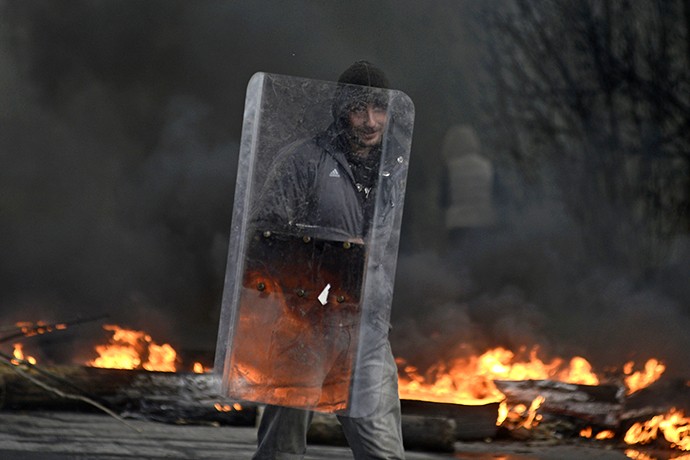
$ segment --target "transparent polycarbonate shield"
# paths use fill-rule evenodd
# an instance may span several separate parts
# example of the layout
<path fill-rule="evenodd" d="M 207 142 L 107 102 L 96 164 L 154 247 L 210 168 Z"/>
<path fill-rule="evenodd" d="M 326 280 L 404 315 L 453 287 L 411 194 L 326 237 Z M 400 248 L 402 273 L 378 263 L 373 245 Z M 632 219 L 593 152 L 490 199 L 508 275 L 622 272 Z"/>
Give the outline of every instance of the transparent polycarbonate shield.
<path fill-rule="evenodd" d="M 248 86 L 215 368 L 222 373 L 224 391 L 234 399 L 362 417 L 371 414 L 376 408 L 385 385 L 383 368 L 389 352 L 387 337 L 414 114 L 414 108 L 409 98 L 400 91 L 365 87 L 279 75 L 260 73 L 253 76 Z"/>

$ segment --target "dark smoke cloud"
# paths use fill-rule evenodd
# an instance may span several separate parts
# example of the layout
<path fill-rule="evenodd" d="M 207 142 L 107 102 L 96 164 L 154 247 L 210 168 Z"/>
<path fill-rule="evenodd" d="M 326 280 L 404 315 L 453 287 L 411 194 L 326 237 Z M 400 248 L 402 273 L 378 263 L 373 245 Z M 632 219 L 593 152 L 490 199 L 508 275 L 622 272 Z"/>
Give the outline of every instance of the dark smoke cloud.
<path fill-rule="evenodd" d="M 467 233 L 445 253 L 403 255 L 399 262 L 392 340 L 394 349 L 423 370 L 440 360 L 480 353 L 491 347 L 502 346 L 515 351 L 523 347 L 538 346 L 540 358 L 584 356 L 599 370 L 615 367 L 619 369 L 630 359 L 640 365 L 652 357 L 664 359 L 669 376 L 686 377 L 690 372 L 690 319 L 687 302 L 666 288 L 667 277 L 660 278 L 663 282 L 634 283 L 628 271 L 596 264 L 588 257 L 575 224 L 559 210 L 556 203 L 547 203 L 513 216 L 507 224 L 488 230 Z"/>
<path fill-rule="evenodd" d="M 0 266 L 2 293 L 0 308 L 3 324 L 26 319 L 62 320 L 94 313 L 109 313 L 113 322 L 150 330 L 185 348 L 210 348 L 214 345 L 229 228 L 245 86 L 253 72 L 264 71 L 332 80 L 355 59 L 369 59 L 386 68 L 392 81 L 410 93 L 426 88 L 426 82 L 412 75 L 442 65 L 448 57 L 411 51 L 407 45 L 424 30 L 419 24 L 408 28 L 409 19 L 391 3 L 354 2 L 334 5 L 308 2 L 299 7 L 278 2 L 172 1 L 4 1 L 0 2 L 2 124 L 0 128 L 2 232 Z M 438 17 L 441 11 L 433 7 L 427 14 Z M 420 40 L 421 51 L 432 45 Z"/>
<path fill-rule="evenodd" d="M 473 26 L 476 2 L 457 1 L 299 2 L 259 1 L 0 0 L 0 325 L 20 320 L 61 320 L 107 312 L 112 322 L 148 330 L 157 341 L 169 341 L 176 347 L 212 351 L 215 341 L 229 229 L 245 87 L 253 72 L 263 71 L 332 80 L 355 59 L 369 59 L 384 69 L 393 83 L 415 100 L 417 117 L 394 308 L 393 344 L 396 352 L 424 367 L 436 360 L 500 345 L 512 347 L 540 345 L 546 354 L 582 354 L 603 364 L 622 364 L 624 359 L 657 355 L 671 361 L 678 372 L 688 372 L 688 313 L 686 281 L 672 265 L 662 282 L 636 286 L 623 271 L 592 265 L 573 226 L 556 205 L 534 204 L 517 216 L 506 215 L 499 227 L 471 233 L 446 245 L 438 196 L 444 165 L 440 152 L 444 133 L 457 122 L 479 125 L 476 73 L 481 57 Z M 83 352 L 82 343 L 102 336 L 98 325 L 89 325 L 64 335 L 41 339 L 46 348 L 60 349 L 67 358 Z"/>

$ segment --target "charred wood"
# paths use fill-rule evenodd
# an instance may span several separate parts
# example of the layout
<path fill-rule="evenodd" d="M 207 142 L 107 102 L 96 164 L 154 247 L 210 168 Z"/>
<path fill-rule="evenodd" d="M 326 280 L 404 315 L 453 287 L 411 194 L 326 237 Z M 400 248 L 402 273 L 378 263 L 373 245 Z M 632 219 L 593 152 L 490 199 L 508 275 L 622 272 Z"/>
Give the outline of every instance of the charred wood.
<path fill-rule="evenodd" d="M 237 406 L 236 402 L 221 395 L 218 377 L 210 374 L 170 373 L 71 366 L 43 367 L 44 372 L 48 372 L 63 381 L 69 382 L 69 386 L 53 381 L 51 385 L 63 391 L 73 393 L 77 392 L 99 402 L 114 411 L 130 417 L 139 417 L 174 423 L 190 423 L 207 422 L 230 425 L 254 425 L 256 418 L 256 406 Z M 1 409 L 93 410 L 88 405 L 74 400 L 61 398 L 7 369 L 1 369 L 0 374 Z"/>
<path fill-rule="evenodd" d="M 552 420 L 559 418 L 570 420 L 574 419 L 596 427 L 607 428 L 616 428 L 619 424 L 624 402 L 624 388 L 616 385 L 588 385 L 572 384 L 548 380 L 505 381 L 498 380 L 494 382 L 498 388 L 506 397 L 506 401 L 510 407 L 521 403 L 528 407 L 539 396 L 543 397 L 544 401 L 539 408 L 539 413 Z"/>
<path fill-rule="evenodd" d="M 453 452 L 455 440 L 455 422 L 451 419 L 437 416 L 433 417 L 427 416 L 402 415 L 402 424 L 403 442 L 406 450 L 411 450 L 435 452 Z M 338 446 L 346 446 L 347 442 L 342 428 L 334 414 L 315 413 L 307 437 L 308 443 Z"/>
<path fill-rule="evenodd" d="M 627 397 L 625 401 L 625 405 L 621 417 L 621 426 L 623 430 L 627 430 L 631 425 L 637 422 L 643 422 L 657 415 L 664 414 L 675 408 L 684 412 L 685 416 L 690 415 L 690 387 L 685 379 L 671 379 L 663 381 L 657 381 L 648 387 L 638 391 Z"/>
<path fill-rule="evenodd" d="M 455 423 L 456 428 L 455 433 L 456 440 L 468 441 L 495 437 L 497 430 L 496 422 L 498 417 L 499 402 L 477 405 L 466 405 L 413 400 L 401 400 L 401 407 L 404 415 L 413 415 L 429 417 L 441 417 L 452 419 Z"/>

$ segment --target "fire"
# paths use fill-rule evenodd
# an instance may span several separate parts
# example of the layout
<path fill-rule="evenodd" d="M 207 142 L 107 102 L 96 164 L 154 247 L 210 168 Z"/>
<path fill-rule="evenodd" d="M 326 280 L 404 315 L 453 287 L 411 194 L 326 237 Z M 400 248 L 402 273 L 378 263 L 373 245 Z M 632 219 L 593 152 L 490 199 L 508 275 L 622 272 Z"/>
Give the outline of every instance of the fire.
<path fill-rule="evenodd" d="M 37 361 L 34 357 L 30 356 L 25 356 L 23 350 L 23 345 L 20 343 L 16 343 L 13 345 L 14 349 L 13 354 L 14 358 L 11 362 L 15 365 L 19 365 L 21 361 L 25 361 L 33 365 L 37 363 Z"/>
<path fill-rule="evenodd" d="M 499 347 L 490 349 L 481 355 L 454 359 L 448 362 L 439 362 L 423 374 L 416 368 L 401 358 L 396 359 L 399 370 L 399 390 L 400 398 L 470 405 L 485 404 L 504 400 L 504 395 L 493 385 L 493 380 L 528 380 L 551 379 L 573 384 L 592 385 L 600 385 L 600 380 L 593 370 L 591 365 L 585 358 L 577 356 L 571 359 L 567 365 L 558 357 L 546 363 L 537 356 L 537 348 L 531 349 L 528 360 L 519 360 L 513 352 L 504 348 Z M 659 379 L 665 370 L 665 366 L 657 359 L 651 359 L 646 362 L 643 371 L 633 372 L 634 362 L 629 362 L 624 366 L 625 382 L 628 394 L 638 391 Z"/>
<path fill-rule="evenodd" d="M 558 376 L 559 380 L 569 383 L 587 385 L 599 385 L 599 378 L 592 372 L 592 368 L 589 362 L 585 359 L 581 357 L 575 357 L 571 359 L 569 367 L 563 371 Z"/>
<path fill-rule="evenodd" d="M 500 403 L 498 411 L 498 415 L 496 423 L 497 427 L 498 426 L 502 425 L 505 420 L 507 419 L 510 414 L 510 410 L 509 410 L 507 402 L 505 400 Z"/>
<path fill-rule="evenodd" d="M 238 403 L 233 403 L 232 405 L 228 404 L 215 403 L 214 406 L 215 409 L 220 412 L 225 412 L 238 411 L 242 410 L 242 406 Z"/>
<path fill-rule="evenodd" d="M 537 396 L 532 402 L 526 414 L 525 419 L 522 425 L 525 429 L 530 429 L 537 425 L 541 419 L 541 415 L 536 412 L 545 400 L 545 398 L 541 396 Z"/>
<path fill-rule="evenodd" d="M 530 351 L 528 361 L 518 361 L 512 351 L 500 347 L 489 350 L 480 356 L 453 359 L 449 364 L 441 363 L 436 364 L 423 375 L 415 367 L 408 364 L 402 359 L 396 359 L 400 369 L 399 378 L 399 390 L 401 398 L 471 405 L 502 401 L 505 397 L 494 384 L 492 380 L 519 380 L 552 378 L 570 383 L 591 384 L 598 384 L 599 380 L 593 372 L 590 364 L 584 358 L 576 357 L 571 360 L 568 366 L 564 367 L 563 360 L 555 359 L 547 363 L 538 358 L 536 347 Z"/>
<path fill-rule="evenodd" d="M 627 389 L 627 394 L 629 395 L 639 390 L 648 386 L 659 379 L 666 369 L 665 365 L 655 359 L 649 359 L 645 364 L 644 371 L 638 371 L 633 373 L 634 363 L 633 361 L 627 362 L 624 366 L 625 382 Z"/>
<path fill-rule="evenodd" d="M 15 326 L 23 333 L 25 337 L 29 337 L 43 334 L 57 330 L 63 330 L 67 328 L 67 325 L 63 323 L 53 324 L 49 324 L 42 321 L 38 321 L 34 323 L 26 321 L 16 322 Z"/>
<path fill-rule="evenodd" d="M 625 455 L 629 458 L 636 460 L 656 460 L 656 458 L 642 452 L 637 451 L 632 449 L 628 449 L 625 451 Z"/>
<path fill-rule="evenodd" d="M 193 372 L 196 373 L 201 374 L 205 372 L 205 369 L 202 363 L 198 362 L 195 362 L 193 365 Z"/>
<path fill-rule="evenodd" d="M 684 416 L 683 412 L 674 408 L 665 414 L 656 416 L 645 422 L 635 423 L 625 434 L 624 441 L 628 444 L 647 444 L 661 435 L 670 443 L 671 447 L 678 448 L 686 451 L 690 450 L 690 418 Z"/>
<path fill-rule="evenodd" d="M 532 407 L 528 408 L 522 405 L 511 407 L 505 402 L 505 397 L 494 384 L 494 380 L 541 380 L 550 379 L 573 384 L 590 385 L 600 385 L 600 379 L 594 372 L 591 365 L 585 358 L 577 356 L 566 363 L 563 359 L 558 358 L 545 362 L 537 356 L 537 347 L 530 350 L 528 359 L 519 359 L 512 351 L 499 347 L 487 351 L 481 355 L 454 359 L 447 362 L 439 362 L 423 373 L 400 357 L 396 359 L 399 371 L 399 392 L 401 398 L 436 402 L 472 405 L 500 402 L 496 424 L 515 428 L 520 427 L 529 428 L 537 425 L 541 417 L 537 412 L 544 399 L 540 396 L 532 402 Z M 658 380 L 665 370 L 665 366 L 656 359 L 651 359 L 646 362 L 643 371 L 633 372 L 634 362 L 629 362 L 624 366 L 625 382 L 628 394 L 635 392 Z M 594 439 L 609 439 L 615 437 L 612 431 L 602 431 L 594 435 Z M 592 438 L 593 434 L 591 429 L 582 431 L 581 436 Z"/>
<path fill-rule="evenodd" d="M 175 372 L 176 369 L 175 362 L 177 354 L 173 347 L 169 344 L 157 345 L 154 343 L 150 343 L 148 349 L 149 355 L 148 362 L 146 362 L 142 365 L 144 369 L 152 371 Z"/>
<path fill-rule="evenodd" d="M 125 329 L 115 325 L 106 325 L 102 328 L 113 333 L 109 344 L 96 346 L 96 351 L 99 355 L 96 359 L 89 361 L 87 365 L 104 368 L 127 369 L 138 369 L 142 368 L 151 371 L 175 372 L 176 368 L 177 353 L 171 345 L 167 344 L 159 345 L 152 341 L 151 336 L 142 331 Z"/>
<path fill-rule="evenodd" d="M 580 431 L 580 436 L 586 438 L 593 438 L 599 440 L 612 439 L 615 437 L 615 433 L 610 430 L 604 430 L 597 433 L 593 436 L 593 431 L 592 427 L 586 427 Z"/>
<path fill-rule="evenodd" d="M 615 433 L 613 431 L 609 430 L 603 430 L 595 435 L 595 439 L 600 440 L 608 439 L 612 439 L 615 437 Z"/>
<path fill-rule="evenodd" d="M 542 415 L 537 412 L 546 399 L 542 396 L 537 396 L 531 403 L 529 408 L 523 404 L 517 404 L 511 407 L 505 400 L 500 403 L 498 411 L 498 415 L 496 425 L 506 427 L 511 430 L 520 428 L 531 429 L 535 428 L 542 419 Z"/>

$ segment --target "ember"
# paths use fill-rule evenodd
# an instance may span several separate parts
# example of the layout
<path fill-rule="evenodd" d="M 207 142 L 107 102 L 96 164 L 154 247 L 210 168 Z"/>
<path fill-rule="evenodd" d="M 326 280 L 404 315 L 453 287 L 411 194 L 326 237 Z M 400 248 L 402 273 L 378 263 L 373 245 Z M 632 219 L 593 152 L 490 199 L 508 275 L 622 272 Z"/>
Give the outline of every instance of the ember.
<path fill-rule="evenodd" d="M 96 346 L 96 351 L 100 356 L 86 364 L 95 367 L 121 369 L 143 369 L 151 371 L 176 372 L 177 353 L 170 344 L 157 345 L 149 335 L 142 331 L 125 329 L 115 325 L 106 325 L 102 328 L 114 332 L 109 344 Z"/>
<path fill-rule="evenodd" d="M 593 438 L 599 440 L 612 439 L 615 437 L 615 433 L 611 430 L 604 430 L 594 434 L 592 427 L 588 427 L 580 430 L 580 436 L 586 438 Z"/>
<path fill-rule="evenodd" d="M 17 328 L 19 328 L 22 333 L 25 337 L 30 337 L 34 335 L 38 335 L 53 331 L 54 330 L 63 330 L 67 328 L 67 325 L 63 323 L 53 324 L 48 324 L 42 321 L 35 322 L 37 323 L 29 322 L 20 322 L 16 323 Z"/>
<path fill-rule="evenodd" d="M 242 406 L 238 403 L 233 403 L 232 405 L 228 404 L 215 403 L 214 406 L 215 409 L 220 412 L 225 412 L 238 411 L 242 410 Z"/>

